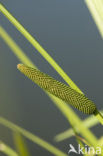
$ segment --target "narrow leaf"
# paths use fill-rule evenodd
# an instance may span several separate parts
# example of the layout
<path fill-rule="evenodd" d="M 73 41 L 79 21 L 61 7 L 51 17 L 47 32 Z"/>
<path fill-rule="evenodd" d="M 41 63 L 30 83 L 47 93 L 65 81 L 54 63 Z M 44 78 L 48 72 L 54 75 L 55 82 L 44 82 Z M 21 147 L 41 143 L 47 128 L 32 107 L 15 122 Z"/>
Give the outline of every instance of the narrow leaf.
<path fill-rule="evenodd" d="M 28 147 L 26 145 L 26 141 L 23 140 L 25 139 L 21 136 L 22 135 L 17 132 L 14 132 L 13 135 L 15 145 L 17 150 L 19 154 L 19 156 L 30 156 L 28 149 Z"/>

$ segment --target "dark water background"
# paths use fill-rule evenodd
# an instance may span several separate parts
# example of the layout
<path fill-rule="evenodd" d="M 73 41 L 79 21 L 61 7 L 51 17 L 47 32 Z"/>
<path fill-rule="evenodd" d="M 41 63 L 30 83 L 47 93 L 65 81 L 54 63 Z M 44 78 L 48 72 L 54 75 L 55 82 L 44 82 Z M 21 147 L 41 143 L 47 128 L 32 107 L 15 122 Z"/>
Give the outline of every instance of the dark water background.
<path fill-rule="evenodd" d="M 5 6 L 36 39 L 48 52 L 57 62 L 72 79 L 82 90 L 85 93 L 92 99 L 94 100 L 100 110 L 103 108 L 103 42 L 92 18 L 83 0 L 39 0 L 27 0 L 29 1 L 21 0 L 16 1 L 12 0 L 9 1 L 3 0 L 1 1 Z M 74 138 L 69 139 L 59 143 L 55 143 L 53 140 L 54 136 L 70 127 L 67 121 L 61 113 L 47 96 L 39 87 L 33 84 L 30 80 L 26 78 L 16 69 L 16 65 L 20 62 L 14 55 L 8 47 L 0 37 L 0 115 L 17 124 L 20 126 L 41 137 L 67 153 L 68 152 L 69 144 L 71 143 L 76 145 L 76 142 Z M 62 78 L 57 74 L 54 70 L 44 59 L 12 25 L 0 12 L 0 23 L 16 42 L 25 52 L 31 59 L 40 70 L 47 73 L 57 79 L 63 82 Z M 50 156 L 53 155 L 30 141 L 27 141 L 31 155 L 34 156 Z M 0 125 L 0 139 L 12 146 L 13 145 L 11 131 L 7 129 Z M 92 128 L 92 130 L 98 138 L 102 135 L 102 128 L 99 124 L 97 127 Z M 83 119 L 88 116 L 83 114 L 76 110 L 74 111 Z M 0 156 L 2 155 L 0 152 Z"/>

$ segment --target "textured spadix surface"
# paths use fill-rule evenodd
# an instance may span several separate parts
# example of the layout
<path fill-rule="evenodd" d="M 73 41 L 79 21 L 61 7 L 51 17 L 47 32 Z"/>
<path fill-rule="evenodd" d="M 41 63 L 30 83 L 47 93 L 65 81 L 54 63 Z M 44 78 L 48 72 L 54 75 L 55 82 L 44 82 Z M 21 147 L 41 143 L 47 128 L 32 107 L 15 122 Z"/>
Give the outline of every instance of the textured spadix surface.
<path fill-rule="evenodd" d="M 61 99 L 67 103 L 70 104 L 82 112 L 87 114 L 91 114 L 95 113 L 96 109 L 96 108 L 95 104 L 84 95 L 77 92 L 73 89 L 65 84 L 58 81 L 46 74 L 42 72 L 37 69 L 32 68 L 22 64 L 18 64 L 17 67 L 23 74 L 29 78 L 38 85 L 45 90 L 50 93 Z"/>

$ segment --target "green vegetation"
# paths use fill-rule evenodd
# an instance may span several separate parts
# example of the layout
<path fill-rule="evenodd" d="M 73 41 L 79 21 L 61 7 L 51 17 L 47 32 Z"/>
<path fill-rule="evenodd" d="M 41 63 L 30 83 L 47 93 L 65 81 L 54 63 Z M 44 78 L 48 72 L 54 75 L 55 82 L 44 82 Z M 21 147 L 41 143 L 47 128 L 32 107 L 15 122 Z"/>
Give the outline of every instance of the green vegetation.
<path fill-rule="evenodd" d="M 94 147 L 96 149 L 97 145 L 101 147 L 101 140 L 100 140 L 93 134 L 89 128 L 95 125 L 100 122 L 102 125 L 103 123 L 103 118 L 100 112 L 96 109 L 96 113 L 91 112 L 94 113 L 95 117 L 91 116 L 87 119 L 85 119 L 85 122 L 81 120 L 78 116 L 67 103 L 63 102 L 62 100 L 51 94 L 44 90 L 49 97 L 62 113 L 68 121 L 70 124 L 72 128 L 69 132 L 69 136 L 75 135 L 76 140 L 80 143 L 81 147 L 84 146 L 83 143 L 87 143 L 89 145 Z M 39 137 L 31 133 L 9 121 L 1 117 L 0 118 L 0 124 L 8 128 L 13 132 L 14 140 L 16 147 L 16 152 L 8 146 L 3 143 L 1 144 L 4 145 L 0 149 L 3 152 L 7 155 L 15 156 L 19 155 L 23 155 L 28 156 L 30 155 L 27 149 L 27 147 L 23 137 L 25 137 L 43 148 L 47 150 L 54 155 L 63 156 L 65 156 L 69 154 L 63 152 L 46 141 L 45 141 Z M 70 78 L 54 60 L 43 48 L 36 40 L 35 38 L 31 36 L 27 30 L 19 23 L 5 7 L 1 4 L 0 5 L 0 10 L 2 14 L 6 16 L 7 19 L 17 28 L 19 32 L 21 32 L 24 37 L 28 40 L 49 63 L 68 84 L 75 92 L 84 97 L 83 93 L 77 86 Z M 27 66 L 34 68 L 37 68 L 25 54 L 22 50 L 9 35 L 0 25 L 0 36 L 5 42 L 13 52 L 15 55 L 19 60 L 20 61 Z M 58 140 L 56 136 L 56 141 L 64 139 L 59 139 L 60 135 L 58 138 Z M 68 136 L 65 137 L 65 131 L 64 134 L 64 138 L 67 138 Z M 81 137 L 78 137 L 80 133 Z M 103 155 L 103 153 L 100 154 Z M 91 122 L 88 121 L 90 120 Z"/>

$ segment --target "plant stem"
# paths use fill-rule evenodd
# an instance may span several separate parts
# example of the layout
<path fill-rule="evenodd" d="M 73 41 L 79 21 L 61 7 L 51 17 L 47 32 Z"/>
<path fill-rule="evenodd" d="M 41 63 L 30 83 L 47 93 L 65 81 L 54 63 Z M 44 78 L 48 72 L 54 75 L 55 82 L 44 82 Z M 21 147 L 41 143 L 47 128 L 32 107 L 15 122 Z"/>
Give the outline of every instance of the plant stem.
<path fill-rule="evenodd" d="M 61 76 L 71 87 L 72 88 L 76 90 L 81 93 L 83 92 L 76 86 L 76 85 L 62 69 L 54 60 L 47 52 L 48 51 L 44 50 L 42 46 L 36 41 L 34 37 L 32 37 L 30 33 L 15 19 L 9 11 L 7 11 L 7 10 L 1 3 L 0 6 L 0 10 L 8 19 L 25 37 L 33 46 L 34 47 L 38 50 L 38 51 L 46 60 L 47 61 L 51 64 L 51 65 Z"/>
<path fill-rule="evenodd" d="M 6 127 L 10 129 L 15 132 L 18 132 L 33 142 L 44 148 L 48 151 L 55 155 L 60 156 L 66 156 L 68 155 L 64 153 L 52 145 L 38 137 L 38 136 L 35 135 L 20 127 L 5 119 L 1 117 L 0 118 L 0 124 L 1 124 Z"/>
<path fill-rule="evenodd" d="M 1 152 L 9 156 L 19 156 L 13 149 L 1 141 L 0 142 L 0 152 Z"/>
<path fill-rule="evenodd" d="M 78 127 L 78 130 L 81 134 L 92 146 L 96 147 L 96 146 L 98 142 L 97 138 L 95 137 L 91 131 L 87 128 L 86 127 L 82 122 L 80 118 L 76 114 L 69 106 L 70 105 L 68 105 L 58 98 L 52 95 L 47 92 L 46 92 L 50 98 L 59 109 L 65 117 L 70 123 L 72 126 L 72 127 L 76 126 L 74 127 Z M 2 30 L 0 26 L 0 31 L 1 29 L 0 34 L 1 36 L 11 49 L 11 51 L 12 49 L 14 53 L 17 57 L 17 53 L 19 56 L 18 58 L 19 58 L 23 55 L 25 55 L 27 57 L 25 54 L 20 48 L 12 39 L 6 32 L 2 27 Z M 27 63 L 26 60 L 21 58 L 22 63 L 26 64 Z M 33 64 L 32 63 L 31 60 L 29 63 Z M 35 68 L 36 68 L 36 66 L 32 66 Z M 14 49 L 17 48 L 16 50 Z"/>

